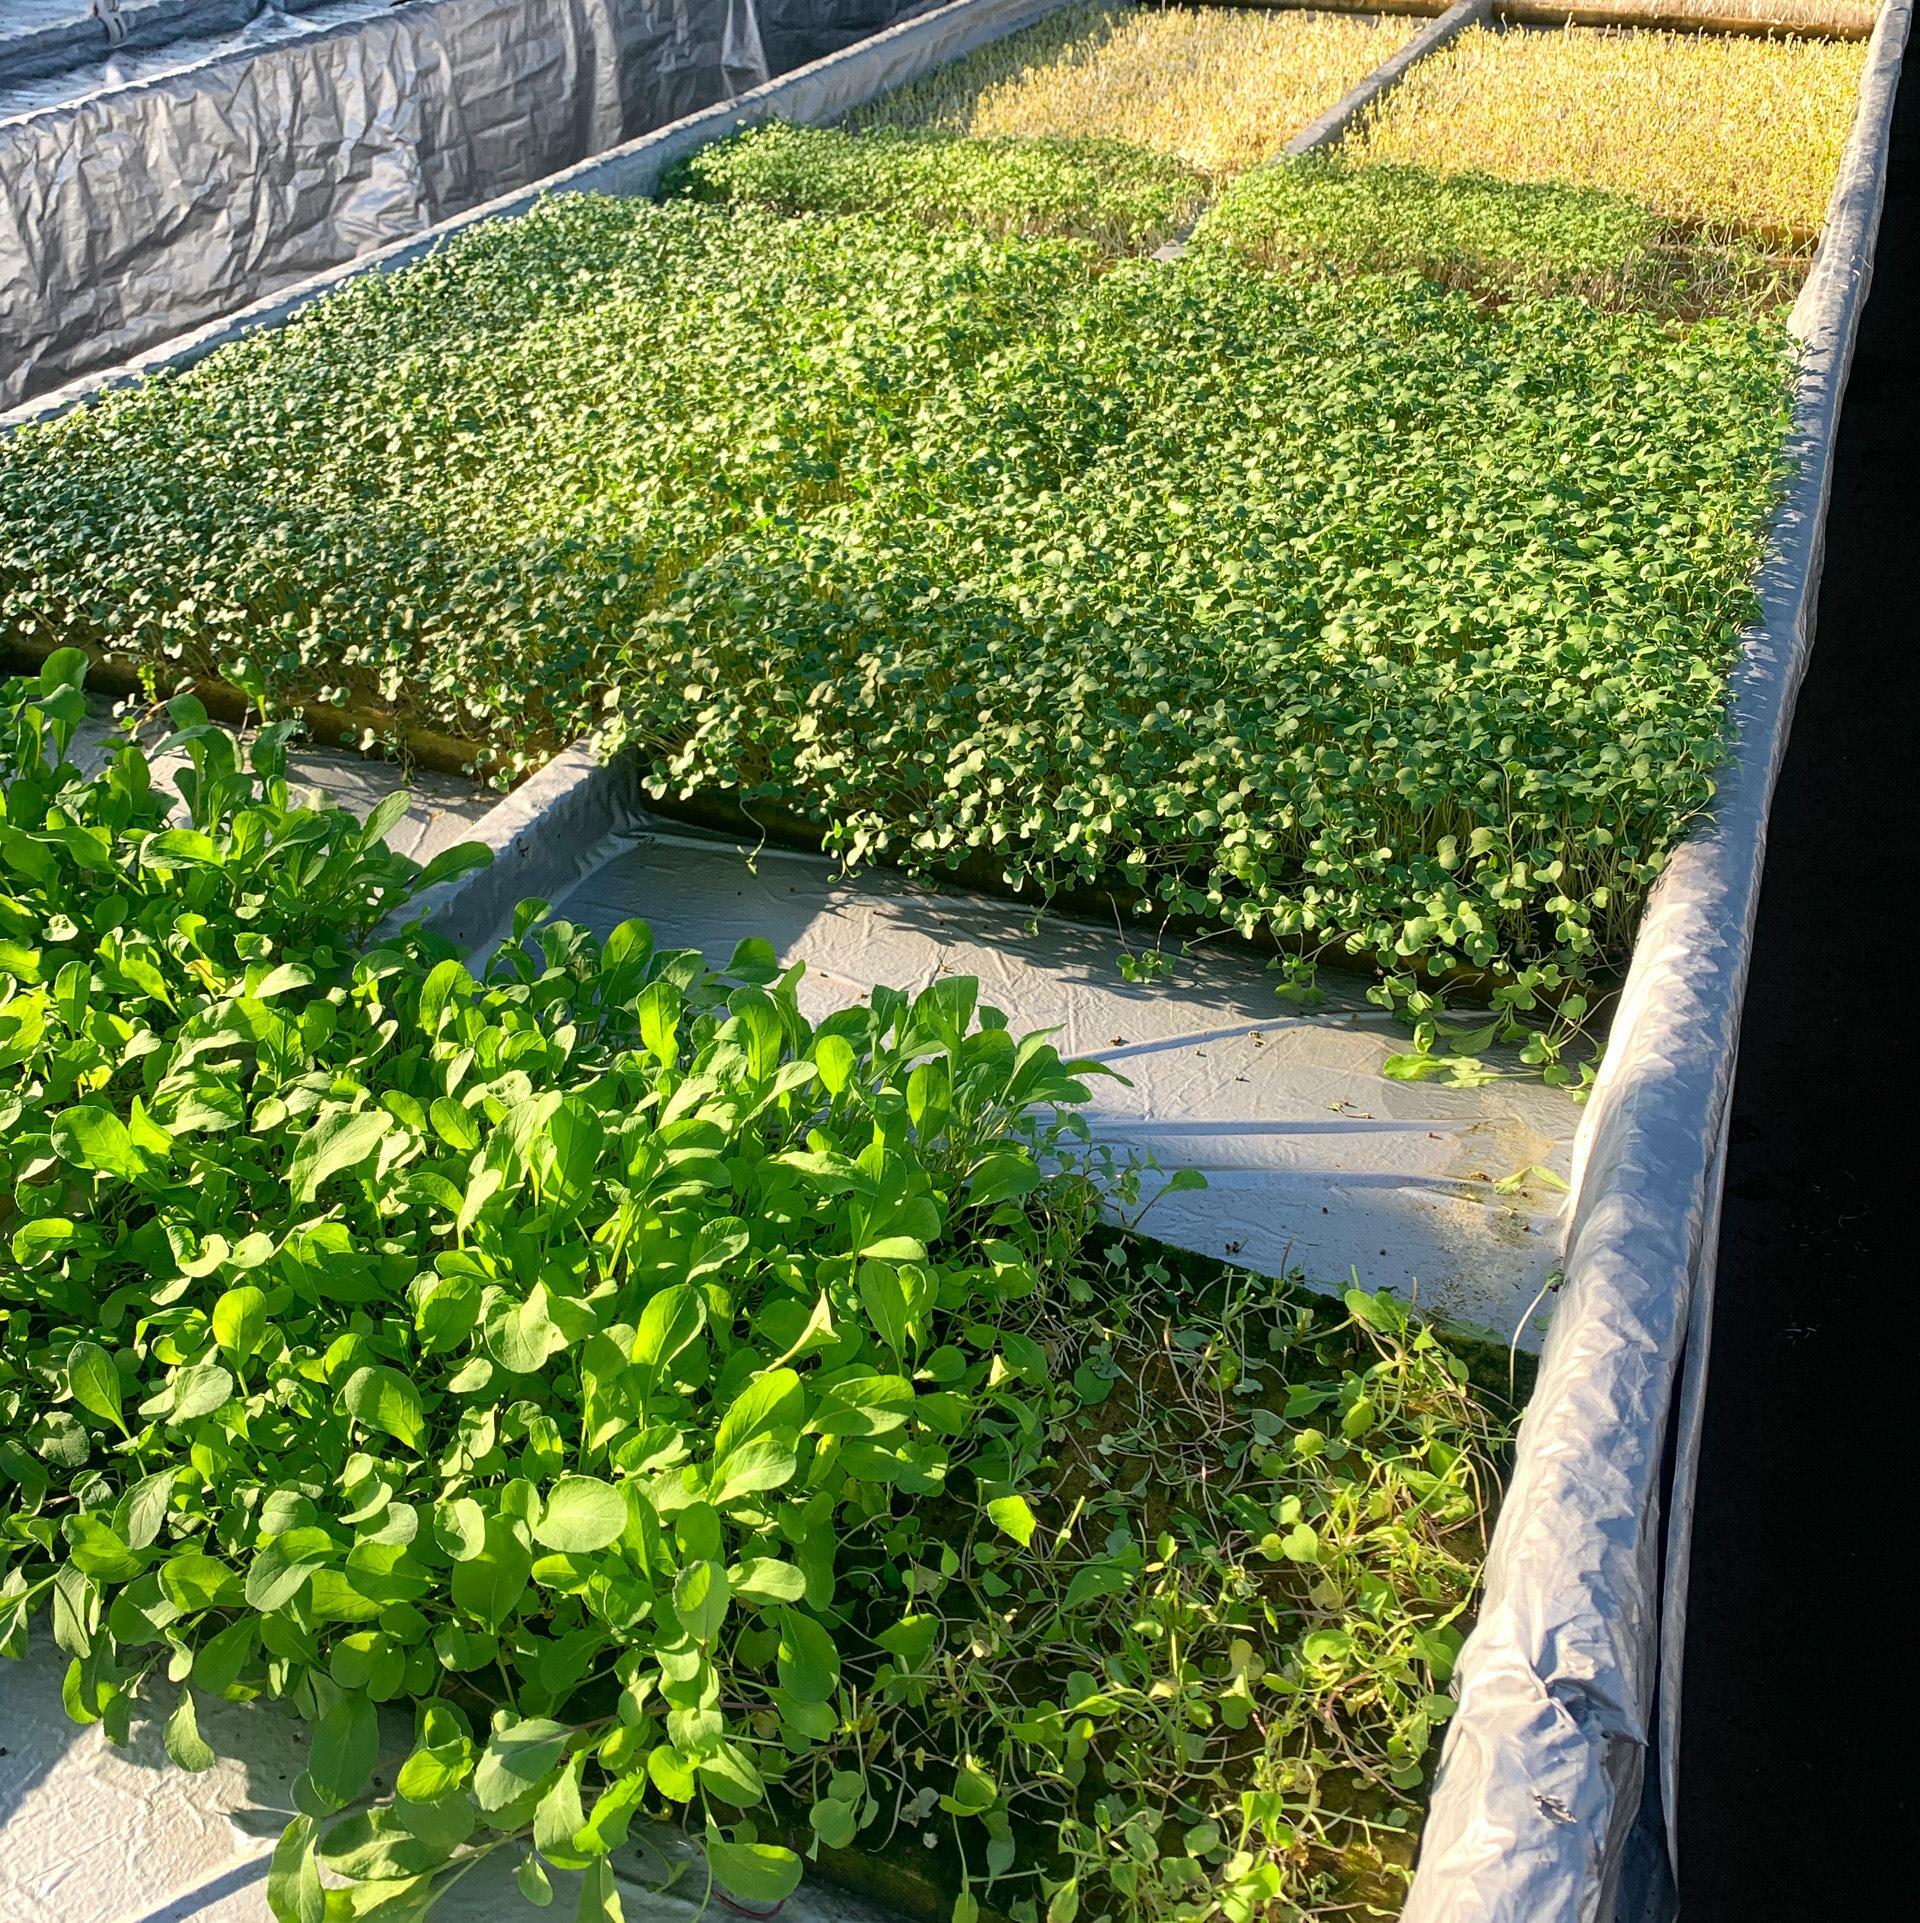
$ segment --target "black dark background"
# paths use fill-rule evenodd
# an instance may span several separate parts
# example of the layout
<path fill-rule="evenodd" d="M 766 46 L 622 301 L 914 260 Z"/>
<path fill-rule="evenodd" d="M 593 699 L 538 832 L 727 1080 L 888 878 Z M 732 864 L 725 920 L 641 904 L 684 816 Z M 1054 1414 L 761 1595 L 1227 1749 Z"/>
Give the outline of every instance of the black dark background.
<path fill-rule="evenodd" d="M 1920 1296 L 1920 1169 L 1916 1169 L 1916 877 L 1914 792 L 1920 783 L 1920 486 L 1920 57 L 1910 50 L 1894 118 L 1890 176 L 1874 276 L 1843 408 L 1814 647 L 1775 804 L 1734 1099 L 1694 1544 L 1680 1752 L 1680 1892 L 1684 1923 L 1846 1923 L 1904 1909 L 1913 1813 L 1916 1595 L 1911 1477 Z"/>

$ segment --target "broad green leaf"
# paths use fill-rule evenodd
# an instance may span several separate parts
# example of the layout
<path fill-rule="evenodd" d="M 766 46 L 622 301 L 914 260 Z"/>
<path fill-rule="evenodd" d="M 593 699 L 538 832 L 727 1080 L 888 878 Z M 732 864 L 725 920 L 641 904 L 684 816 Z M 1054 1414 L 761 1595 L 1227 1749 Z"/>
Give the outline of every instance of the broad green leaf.
<path fill-rule="evenodd" d="M 174 1709 L 167 1719 L 163 1734 L 164 1745 L 171 1760 L 189 1772 L 201 1772 L 212 1767 L 217 1757 L 199 1733 L 191 1691 L 183 1686 Z"/>
<path fill-rule="evenodd" d="M 129 1489 L 116 1513 L 124 1538 L 132 1549 L 144 1549 L 156 1541 L 168 1515 L 172 1491 L 181 1471 L 178 1465 L 156 1471 L 142 1478 Z"/>
<path fill-rule="evenodd" d="M 555 1483 L 546 1494 L 540 1517 L 532 1533 L 546 1547 L 566 1553 L 586 1553 L 604 1549 L 619 1539 L 627 1524 L 627 1507 L 620 1490 L 599 1479 L 582 1476 L 568 1476 Z"/>
<path fill-rule="evenodd" d="M 651 1296 L 642 1309 L 631 1352 L 633 1363 L 646 1372 L 648 1383 L 658 1378 L 700 1333 L 706 1322 L 705 1304 L 695 1290 L 683 1283 L 675 1283 Z"/>
<path fill-rule="evenodd" d="M 857 1810 L 853 1804 L 832 1798 L 822 1798 L 811 1806 L 808 1813 L 810 1824 L 822 1844 L 829 1849 L 841 1850 L 851 1847 L 857 1835 Z"/>
<path fill-rule="evenodd" d="M 424 1421 L 418 1392 L 410 1378 L 387 1365 L 367 1365 L 356 1370 L 346 1381 L 339 1400 L 348 1413 L 364 1425 L 383 1431 L 417 1453 L 421 1450 L 424 1431 Z"/>
<path fill-rule="evenodd" d="M 987 1505 L 988 1516 L 997 1528 L 1024 1547 L 1030 1546 L 1037 1526 L 1037 1519 L 1023 1496 L 1015 1493 L 991 1499 Z"/>
<path fill-rule="evenodd" d="M 97 1104 L 83 1104 L 54 1117 L 50 1135 L 55 1153 L 74 1166 L 128 1180 L 138 1179 L 148 1172 L 150 1159 L 136 1147 L 126 1124 L 110 1110 Z"/>
<path fill-rule="evenodd" d="M 732 1450 L 761 1432 L 774 1428 L 799 1429 L 803 1402 L 798 1375 L 791 1368 L 775 1367 L 758 1374 L 739 1392 L 722 1417 L 714 1439 L 713 1452 L 716 1465 L 722 1463 Z"/>
<path fill-rule="evenodd" d="M 690 1803 L 696 1792 L 695 1768 L 670 1745 L 658 1745 L 650 1753 L 647 1760 L 647 1774 L 659 1792 L 673 1802 Z"/>
<path fill-rule="evenodd" d="M 302 1526 L 273 1537 L 256 1551 L 245 1583 L 248 1606 L 264 1614 L 283 1608 L 311 1578 L 314 1565 L 332 1555 L 334 1544 L 325 1530 Z"/>
<path fill-rule="evenodd" d="M 493 1630 L 503 1626 L 527 1588 L 532 1560 L 508 1521 L 497 1516 L 486 1519 L 483 1548 L 478 1555 L 455 1564 L 451 1576 L 451 1591 L 456 1605 Z"/>
<path fill-rule="evenodd" d="M 492 1733 L 481 1755 L 473 1776 L 473 1793 L 482 1811 L 497 1811 L 529 1792 L 557 1770 L 571 1730 L 567 1725 L 539 1717 L 516 1720 Z"/>
<path fill-rule="evenodd" d="M 753 1557 L 731 1567 L 727 1573 L 732 1594 L 747 1602 L 760 1605 L 797 1602 L 803 1599 L 805 1592 L 805 1576 L 794 1564 L 772 1557 Z"/>
<path fill-rule="evenodd" d="M 583 1874 L 577 1913 L 578 1923 L 624 1923 L 624 1910 L 611 1865 L 605 1857 L 592 1860 Z"/>
<path fill-rule="evenodd" d="M 551 1357 L 566 1346 L 566 1336 L 551 1318 L 548 1293 L 543 1284 L 536 1283 L 527 1298 L 518 1304 L 506 1304 L 487 1322 L 488 1351 L 500 1366 L 515 1374 L 534 1375 L 542 1371 Z"/>
<path fill-rule="evenodd" d="M 782 1435 L 760 1435 L 732 1449 L 717 1470 L 717 1478 L 708 1495 L 715 1507 L 722 1507 L 753 1494 L 784 1486 L 794 1475 L 797 1460 L 794 1440 Z"/>
<path fill-rule="evenodd" d="M 233 1378 L 223 1366 L 204 1362 L 181 1370 L 172 1378 L 167 1421 L 176 1427 L 220 1411 L 231 1399 L 234 1391 Z"/>
<path fill-rule="evenodd" d="M 907 1421 L 916 1395 L 910 1381 L 900 1375 L 857 1375 L 836 1381 L 818 1395 L 808 1427 L 821 1436 L 875 1436 L 896 1430 Z"/>
<path fill-rule="evenodd" d="M 258 1644 L 261 1625 L 255 1616 L 245 1615 L 209 1637 L 195 1652 L 192 1669 L 193 1683 L 210 1694 L 223 1696 L 236 1689 L 240 1675 Z"/>
<path fill-rule="evenodd" d="M 273 1852 L 268 1877 L 268 1901 L 277 1923 L 325 1923 L 326 1901 L 314 1853 L 315 1827 L 313 1818 L 303 1815 L 295 1818 L 283 1833 Z"/>
<path fill-rule="evenodd" d="M 674 1606 L 677 1617 L 690 1636 L 700 1643 L 710 1643 L 717 1636 L 729 1606 L 730 1592 L 726 1572 L 717 1561 L 702 1560 L 690 1564 L 679 1573 L 674 1586 Z"/>
<path fill-rule="evenodd" d="M 223 1351 L 242 1363 L 252 1356 L 259 1347 L 267 1326 L 266 1298 L 261 1289 L 244 1284 L 224 1291 L 214 1306 L 212 1321 L 215 1337 Z"/>
<path fill-rule="evenodd" d="M 378 1720 L 376 1708 L 363 1694 L 345 1694 L 315 1724 L 309 1751 L 306 1778 L 316 1798 L 328 1809 L 339 1810 L 363 1794 L 371 1780 L 378 1752 Z"/>
<path fill-rule="evenodd" d="M 700 1759 L 697 1768 L 701 1781 L 711 1793 L 735 1807 L 752 1808 L 760 1804 L 766 1795 L 766 1785 L 758 1769 L 738 1745 L 723 1741 L 716 1750 Z"/>
<path fill-rule="evenodd" d="M 89 1413 L 119 1429 L 123 1435 L 129 1432 L 122 1415 L 123 1391 L 121 1377 L 110 1355 L 98 1344 L 80 1340 L 68 1352 L 67 1365 L 69 1388 L 75 1402 Z"/>
<path fill-rule="evenodd" d="M 458 1789 L 472 1772 L 471 1746 L 463 1737 L 444 1745 L 416 1748 L 401 1766 L 396 1782 L 397 1793 L 411 1801 L 430 1804 Z"/>
<path fill-rule="evenodd" d="M 727 1840 L 718 1830 L 709 1826 L 705 1838 L 706 1855 L 716 1881 L 737 1900 L 761 1907 L 782 1903 L 799 1887 L 803 1866 L 795 1852 L 778 1845 L 755 1843 L 743 1844 Z"/>
<path fill-rule="evenodd" d="M 573 1757 L 538 1804 L 534 1818 L 534 1842 L 541 1855 L 557 1867 L 582 1869 L 598 1851 L 591 1847 L 581 1851 L 573 1840 L 586 1826 L 580 1791 L 581 1774 L 585 1763 L 584 1755 Z"/>
<path fill-rule="evenodd" d="M 782 1610 L 776 1660 L 781 1687 L 798 1703 L 823 1704 L 830 1700 L 838 1686 L 840 1673 L 839 1655 L 830 1632 L 813 1617 L 792 1609 Z"/>
<path fill-rule="evenodd" d="M 315 1124 L 302 1137 L 288 1171 L 288 1184 L 294 1203 L 304 1205 L 314 1200 L 325 1183 L 333 1176 L 357 1167 L 374 1154 L 392 1126 L 391 1118 L 380 1109 L 335 1114 Z"/>

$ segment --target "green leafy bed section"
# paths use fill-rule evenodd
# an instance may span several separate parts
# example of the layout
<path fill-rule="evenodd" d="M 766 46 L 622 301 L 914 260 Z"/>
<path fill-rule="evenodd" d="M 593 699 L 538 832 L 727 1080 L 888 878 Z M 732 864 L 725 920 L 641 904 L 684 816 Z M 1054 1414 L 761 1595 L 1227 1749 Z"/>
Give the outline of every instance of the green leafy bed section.
<path fill-rule="evenodd" d="M 638 748 L 662 797 L 730 794 L 750 812 L 781 812 L 848 856 L 983 873 L 1035 892 L 1110 887 L 1124 907 L 1362 958 L 1418 1014 L 1437 983 L 1465 972 L 1513 1007 L 1572 994 L 1622 958 L 1645 890 L 1712 789 L 1731 663 L 1778 475 L 1790 361 L 1778 326 L 1722 316 L 1686 328 L 1570 298 L 1482 303 L 1418 279 L 1255 274 L 1221 248 L 1114 263 L 1088 241 L 992 237 L 915 220 L 572 197 L 462 236 L 410 273 L 361 278 L 287 327 L 251 337 L 201 365 L 0 444 L 0 629 L 34 646 L 88 640 L 168 676 L 220 674 L 260 693 L 385 702 L 397 720 L 484 742 L 505 776 L 579 736 Z"/>
<path fill-rule="evenodd" d="M 680 166 L 668 188 L 697 198 L 765 206 L 787 213 L 899 213 L 931 225 L 961 224 L 997 235 L 1054 235 L 1090 240 L 1115 253 L 1145 252 L 1186 231 L 1200 215 L 1210 191 L 1202 175 L 1180 161 L 1121 140 L 1086 138 L 967 138 L 882 128 L 865 133 L 777 123 L 701 150 Z"/>
<path fill-rule="evenodd" d="M 1517 183 L 1408 166 L 1348 166 L 1335 155 L 1277 162 L 1234 181 L 1199 225 L 1194 241 L 1267 270 L 1418 275 L 1489 301 L 1573 295 L 1600 307 L 1684 319 L 1719 313 L 1766 315 L 1791 297 L 1806 262 L 1777 258 L 1738 234 L 1713 235 L 1663 217 L 1627 195 L 1554 183 Z"/>
<path fill-rule="evenodd" d="M 0 692 L 0 1051 L 9 1262 L 0 1270 L 0 1650 L 48 1633 L 67 1657 L 67 1710 L 117 1743 L 152 1716 L 178 1766 L 210 1768 L 206 1704 L 272 1698 L 311 1728 L 268 1895 L 280 1923 L 416 1919 L 449 1883 L 494 1858 L 536 1903 L 576 1881 L 582 1919 L 619 1917 L 621 1879 L 663 1862 L 656 1824 L 691 1830 L 720 1889 L 762 1907 L 793 1890 L 806 1854 L 911 1857 L 956 1918 L 1344 1916 L 1402 1886 L 1418 1794 L 1477 1572 L 1499 1438 L 1462 1365 L 1385 1297 L 1350 1294 L 1344 1317 L 1246 1277 L 1180 1278 L 1135 1241 L 1096 1238 L 1075 1154 L 1086 1067 L 1009 1030 L 962 979 L 806 1023 L 764 943 L 716 971 L 628 922 L 601 939 L 527 908 L 481 976 L 396 912 L 429 879 L 353 818 L 288 796 L 278 729 L 243 751 L 185 698 L 172 705 L 177 794 L 130 739 L 92 776 L 65 758 L 84 706 L 75 656 Z"/>

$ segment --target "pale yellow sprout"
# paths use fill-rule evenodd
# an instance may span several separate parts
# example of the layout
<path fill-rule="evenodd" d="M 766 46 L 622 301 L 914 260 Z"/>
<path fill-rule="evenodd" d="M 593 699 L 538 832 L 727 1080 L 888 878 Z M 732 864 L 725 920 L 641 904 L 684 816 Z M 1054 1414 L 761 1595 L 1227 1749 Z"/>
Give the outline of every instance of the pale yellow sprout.
<path fill-rule="evenodd" d="M 1866 37 L 1876 21 L 1881 0 L 1575 0 L 1559 7 L 1542 0 L 1519 0 L 1497 8 L 1503 18 L 1538 23 L 1595 25 L 1604 23 L 1665 25 L 1686 23 L 1724 30 L 1777 30 L 1806 34 Z"/>
<path fill-rule="evenodd" d="M 1120 139 L 1172 155 L 1213 176 L 1235 174 L 1274 155 L 1300 128 L 1341 97 L 1420 29 L 1418 19 L 1280 11 L 1193 9 L 1152 10 L 1095 6 L 1075 9 L 956 64 L 850 118 L 849 126 L 893 126 L 975 136 L 1094 136 Z"/>
<path fill-rule="evenodd" d="M 1697 27 L 1705 31 L 1800 34 L 1863 38 L 1872 32 L 1882 0 L 1559 0 L 1496 0 L 1495 15 L 1502 21 L 1533 25 L 1636 25 Z M 1449 0 L 1319 0 L 1319 7 L 1360 12 L 1390 12 L 1437 16 Z M 1251 4 L 1273 7 L 1312 7 L 1312 0 L 1251 0 Z"/>
<path fill-rule="evenodd" d="M 1672 218 L 1750 233 L 1786 250 L 1803 251 L 1817 236 L 1853 117 L 1864 43 L 1582 29 L 1498 32 L 1475 28 L 1416 68 L 1345 147 L 1349 161 L 1407 164 L 1528 181 L 1556 180 L 1629 194 Z"/>

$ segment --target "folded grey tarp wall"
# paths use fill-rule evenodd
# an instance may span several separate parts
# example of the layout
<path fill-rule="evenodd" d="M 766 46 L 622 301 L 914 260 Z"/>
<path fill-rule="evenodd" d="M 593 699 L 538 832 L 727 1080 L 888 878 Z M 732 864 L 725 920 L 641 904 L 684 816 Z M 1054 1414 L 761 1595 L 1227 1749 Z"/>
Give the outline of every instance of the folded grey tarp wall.
<path fill-rule="evenodd" d="M 259 298 L 596 155 L 922 10 L 925 0 L 316 0 L 30 0 L 0 31 L 0 408 L 155 347 Z"/>

